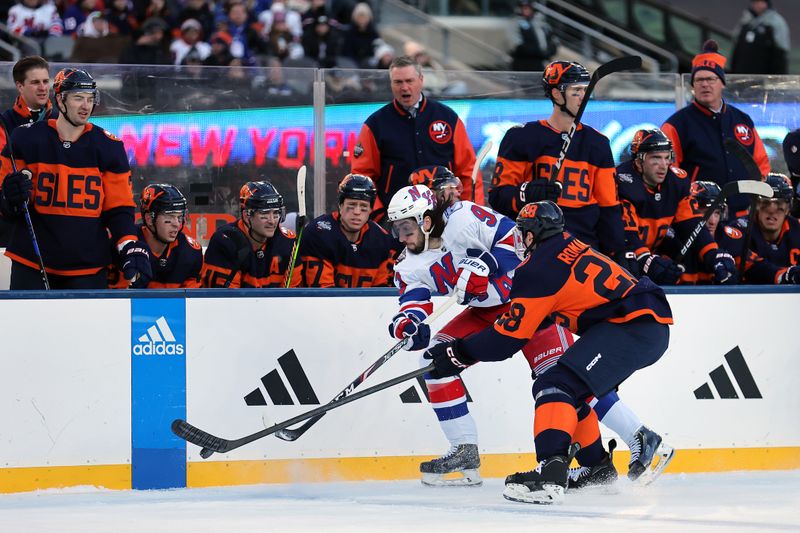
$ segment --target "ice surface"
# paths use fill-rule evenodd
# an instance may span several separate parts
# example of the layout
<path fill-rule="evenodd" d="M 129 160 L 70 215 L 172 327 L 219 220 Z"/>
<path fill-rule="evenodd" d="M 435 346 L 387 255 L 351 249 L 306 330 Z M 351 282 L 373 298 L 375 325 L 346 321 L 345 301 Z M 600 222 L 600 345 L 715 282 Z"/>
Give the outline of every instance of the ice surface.
<path fill-rule="evenodd" d="M 651 486 L 641 487 L 621 478 L 618 493 L 568 493 L 565 505 L 549 507 L 509 502 L 502 498 L 502 479 L 487 479 L 481 488 L 425 488 L 417 481 L 269 485 L 161 491 L 112 491 L 87 487 L 0 495 L 0 530 L 4 533 L 90 533 L 209 532 L 220 533 L 282 531 L 432 531 L 450 528 L 451 533 L 474 531 L 548 531 L 548 526 L 559 526 L 552 532 L 579 531 L 587 533 L 641 531 L 800 531 L 800 471 L 675 475 L 665 475 Z"/>

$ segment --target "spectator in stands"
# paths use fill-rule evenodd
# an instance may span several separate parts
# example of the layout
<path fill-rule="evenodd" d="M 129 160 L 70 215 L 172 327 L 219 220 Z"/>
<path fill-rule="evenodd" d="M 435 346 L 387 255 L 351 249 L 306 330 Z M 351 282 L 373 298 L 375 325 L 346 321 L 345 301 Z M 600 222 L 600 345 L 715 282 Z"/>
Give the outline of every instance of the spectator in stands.
<path fill-rule="evenodd" d="M 331 15 L 326 5 L 326 0 L 311 0 L 308 8 L 301 16 L 301 20 L 304 28 L 312 24 L 320 17 L 325 16 L 327 20 L 331 21 Z"/>
<path fill-rule="evenodd" d="M 7 24 L 10 31 L 14 34 L 34 38 L 45 38 L 49 36 L 60 36 L 63 32 L 62 20 L 54 3 L 43 0 L 22 0 L 9 9 Z"/>
<path fill-rule="evenodd" d="M 782 174 L 771 173 L 766 176 L 766 181 L 773 189 L 773 198 L 759 198 L 756 203 L 755 224 L 748 235 L 746 217 L 736 220 L 725 228 L 718 236 L 720 245 L 731 251 L 739 264 L 746 251 L 747 260 L 744 269 L 744 281 L 751 283 L 776 284 L 800 284 L 800 222 L 789 214 L 794 194 L 788 177 Z"/>
<path fill-rule="evenodd" d="M 448 87 L 448 83 L 447 76 L 442 65 L 433 59 L 425 47 L 419 43 L 414 41 L 406 41 L 403 48 L 404 54 L 415 59 L 420 66 L 425 79 L 425 86 L 428 92 L 432 94 L 441 94 L 445 92 Z"/>
<path fill-rule="evenodd" d="M 232 0 L 228 5 L 225 17 L 220 25 L 220 29 L 224 29 L 232 38 L 232 43 L 230 47 L 231 54 L 236 58 L 241 59 L 244 65 L 250 65 L 255 63 L 255 55 L 266 53 L 266 43 L 252 26 L 250 22 L 250 15 L 245 4 L 240 0 Z"/>
<path fill-rule="evenodd" d="M 80 26 L 85 22 L 87 18 L 96 8 L 97 0 L 80 0 L 65 10 L 63 17 L 63 31 L 64 35 L 70 35 L 78 32 Z"/>
<path fill-rule="evenodd" d="M 110 33 L 121 35 L 132 35 L 139 26 L 139 23 L 135 16 L 132 6 L 129 0 L 112 0 L 111 6 L 104 12 L 109 23 Z"/>
<path fill-rule="evenodd" d="M 784 157 L 789 173 L 793 187 L 797 188 L 800 183 L 800 128 L 787 134 L 783 141 L 783 151 Z"/>
<path fill-rule="evenodd" d="M 262 34 L 267 38 L 271 32 L 274 21 L 276 17 L 282 20 L 293 37 L 293 40 L 300 42 L 303 32 L 302 16 L 296 11 L 289 8 L 283 0 L 274 0 L 270 8 L 260 13 L 258 17 L 258 22 L 263 25 Z"/>
<path fill-rule="evenodd" d="M 143 19 L 156 17 L 160 18 L 166 22 L 169 30 L 176 26 L 176 14 L 166 0 L 150 0 L 144 12 Z"/>
<path fill-rule="evenodd" d="M 230 46 L 232 42 L 232 38 L 226 31 L 220 31 L 213 34 L 210 40 L 211 52 L 209 56 L 204 60 L 203 64 L 209 66 L 227 66 L 231 64 L 234 59 L 230 51 Z"/>
<path fill-rule="evenodd" d="M 393 61 L 389 69 L 389 78 L 394 99 L 368 117 L 361 129 L 352 155 L 351 172 L 371 177 L 378 189 L 378 197 L 371 217 L 378 222 L 385 217 L 385 209 L 393 195 L 401 188 L 407 186 L 409 176 L 413 170 L 425 165 L 441 165 L 449 167 L 463 183 L 462 199 L 473 200 L 472 170 L 475 163 L 475 154 L 462 121 L 452 109 L 441 103 L 427 98 L 423 93 L 423 76 L 419 64 L 407 56 L 400 56 Z M 477 203 L 483 203 L 483 183 L 478 180 L 474 198 Z"/>
<path fill-rule="evenodd" d="M 373 21 L 373 13 L 368 3 L 360 2 L 354 8 L 352 14 L 352 23 L 345 31 L 343 36 L 342 55 L 355 61 L 360 68 L 372 68 L 370 63 L 374 57 L 375 49 L 382 41 Z"/>
<path fill-rule="evenodd" d="M 214 16 L 209 5 L 209 0 L 187 0 L 185 5 L 178 15 L 178 22 L 182 24 L 185 20 L 194 19 L 201 23 L 203 36 L 209 36 L 213 34 L 215 30 L 215 23 Z"/>
<path fill-rule="evenodd" d="M 182 24 L 180 29 L 181 33 L 179 37 L 174 40 L 170 46 L 170 50 L 174 58 L 175 65 L 181 65 L 185 57 L 194 51 L 195 59 L 200 61 L 201 64 L 211 53 L 211 45 L 201 40 L 202 32 L 202 27 L 199 21 L 195 19 L 187 19 Z"/>
<path fill-rule="evenodd" d="M 304 230 L 300 244 L 300 252 L 303 268 L 303 287 L 341 287 L 346 288 L 391 286 L 393 282 L 393 272 L 394 258 L 400 245 L 389 233 L 369 218 L 377 196 L 375 185 L 369 177 L 349 173 L 340 183 L 338 189 L 338 211 L 320 216 L 310 222 Z"/>
<path fill-rule="evenodd" d="M 730 72 L 738 74 L 788 74 L 788 57 L 791 49 L 789 27 L 786 21 L 772 6 L 771 0 L 749 0 L 749 8 L 745 10 L 733 34 L 734 49 L 732 55 Z"/>
<path fill-rule="evenodd" d="M 694 94 L 694 101 L 668 118 L 661 128 L 673 143 L 676 165 L 686 171 L 692 181 L 702 180 L 714 182 L 722 186 L 731 181 L 748 179 L 748 174 L 742 163 L 732 154 L 725 150 L 723 143 L 724 138 L 734 138 L 753 156 L 764 176 L 770 171 L 769 159 L 763 144 L 749 115 L 724 101 L 722 94 L 726 83 L 725 70 L 726 58 L 720 54 L 716 41 L 710 40 L 704 44 L 704 50 L 692 60 L 691 84 Z M 750 200 L 744 195 L 735 195 L 727 200 L 731 216 L 736 217 L 746 211 Z"/>
<path fill-rule="evenodd" d="M 103 13 L 99 11 L 95 11 L 90 13 L 86 20 L 79 28 L 77 33 L 80 37 L 99 38 L 106 37 L 109 33 L 109 25 Z"/>
<path fill-rule="evenodd" d="M 157 18 L 150 18 L 145 20 L 141 27 L 141 34 L 133 44 L 123 51 L 118 62 L 124 64 L 141 64 L 148 65 L 171 64 L 171 57 L 166 49 L 165 42 L 165 36 L 168 29 L 168 25 L 163 19 Z"/>
<path fill-rule="evenodd" d="M 332 27 L 327 16 L 321 14 L 309 24 L 305 26 L 302 39 L 302 43 L 305 57 L 315 60 L 320 68 L 333 68 L 336 64 L 336 58 L 339 54 L 340 46 L 340 36 L 338 30 Z"/>
<path fill-rule="evenodd" d="M 289 57 L 295 58 L 304 56 L 302 46 L 296 40 L 288 25 L 285 11 L 278 10 L 273 13 L 272 23 L 269 31 L 267 35 L 267 51 L 270 56 L 277 58 L 282 61 Z"/>
<path fill-rule="evenodd" d="M 391 46 L 385 43 L 383 43 L 376 47 L 373 60 L 373 68 L 385 70 L 389 68 L 395 57 L 395 49 Z"/>
<path fill-rule="evenodd" d="M 511 54 L 512 58 L 511 69 L 515 71 L 543 71 L 545 66 L 556 51 L 558 44 L 558 40 L 553 34 L 552 29 L 542 14 L 535 11 L 532 0 L 519 0 L 518 4 L 516 24 L 509 34 L 509 40 L 511 44 Z"/>
<path fill-rule="evenodd" d="M 212 236 L 206 251 L 202 277 L 204 287 L 240 288 L 247 287 L 285 287 L 296 238 L 296 234 L 280 225 L 286 217 L 283 198 L 269 181 L 246 182 L 240 190 L 240 219 L 220 228 Z M 302 276 L 302 267 L 296 262 L 296 267 L 292 270 L 290 287 L 299 286 Z"/>

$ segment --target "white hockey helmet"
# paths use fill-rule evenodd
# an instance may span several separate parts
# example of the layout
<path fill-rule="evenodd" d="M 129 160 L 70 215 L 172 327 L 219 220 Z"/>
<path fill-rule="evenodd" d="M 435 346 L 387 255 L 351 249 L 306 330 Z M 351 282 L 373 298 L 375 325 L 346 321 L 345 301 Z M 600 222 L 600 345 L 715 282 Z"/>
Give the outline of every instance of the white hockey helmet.
<path fill-rule="evenodd" d="M 427 186 L 418 184 L 404 187 L 397 191 L 392 198 L 387 209 L 387 217 L 392 222 L 408 218 L 414 218 L 421 228 L 425 213 L 435 208 L 435 195 Z"/>

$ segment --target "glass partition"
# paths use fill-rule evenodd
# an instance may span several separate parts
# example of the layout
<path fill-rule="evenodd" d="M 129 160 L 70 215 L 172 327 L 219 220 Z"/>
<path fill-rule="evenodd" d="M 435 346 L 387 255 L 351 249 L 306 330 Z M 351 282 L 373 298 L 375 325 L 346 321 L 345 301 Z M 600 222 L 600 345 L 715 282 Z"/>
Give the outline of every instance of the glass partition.
<path fill-rule="evenodd" d="M 147 183 L 170 182 L 179 187 L 190 201 L 188 232 L 205 244 L 215 228 L 238 216 L 238 190 L 245 181 L 266 178 L 272 180 L 283 195 L 289 212 L 297 210 L 296 177 L 300 165 L 308 166 L 306 206 L 310 217 L 336 208 L 336 184 L 349 170 L 356 139 L 365 118 L 392 99 L 386 70 L 271 68 L 157 67 L 86 64 L 85 68 L 98 80 L 102 100 L 92 121 L 123 140 L 132 168 L 133 188 L 137 195 Z M 494 147 L 481 165 L 481 177 L 488 190 L 499 144 L 508 128 L 513 125 L 549 117 L 552 107 L 542 92 L 541 73 L 425 71 L 426 94 L 451 106 L 463 120 L 476 153 L 490 140 Z M 658 126 L 683 103 L 691 100 L 688 75 L 625 73 L 613 75 L 599 82 L 583 121 L 609 137 L 616 162 L 627 158 L 627 149 L 636 128 Z M 776 170 L 785 171 L 780 144 L 788 131 L 799 127 L 800 76 L 734 76 L 730 75 L 725 98 L 752 115 Z M 0 73 L 0 95 L 10 108 L 17 92 L 11 82 L 11 64 L 4 64 Z M 316 130 L 324 134 L 324 143 L 315 142 Z M 53 74 L 62 66 L 52 65 Z"/>

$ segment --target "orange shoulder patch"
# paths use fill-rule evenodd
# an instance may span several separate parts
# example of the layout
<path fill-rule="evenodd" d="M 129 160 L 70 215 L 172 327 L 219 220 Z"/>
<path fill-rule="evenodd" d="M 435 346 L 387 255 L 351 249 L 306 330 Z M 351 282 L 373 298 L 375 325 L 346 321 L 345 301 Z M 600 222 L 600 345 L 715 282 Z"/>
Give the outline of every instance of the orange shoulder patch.
<path fill-rule="evenodd" d="M 743 237 L 743 236 L 742 232 L 738 229 L 730 226 L 725 226 L 724 230 L 727 236 L 733 239 L 739 239 Z"/>
<path fill-rule="evenodd" d="M 670 169 L 677 177 L 682 178 L 686 178 L 689 174 L 684 170 L 676 166 L 670 165 Z"/>
<path fill-rule="evenodd" d="M 186 235 L 186 239 L 189 245 L 193 248 L 197 250 L 201 250 L 202 248 L 200 244 L 190 236 Z"/>
<path fill-rule="evenodd" d="M 292 239 L 296 238 L 296 236 L 295 232 L 294 232 L 289 229 L 282 227 L 284 226 L 279 226 L 281 231 L 285 237 Z"/>
<path fill-rule="evenodd" d="M 117 137 L 113 134 L 107 130 L 103 129 L 104 134 L 109 138 L 114 141 L 120 141 L 121 143 L 121 139 Z"/>

